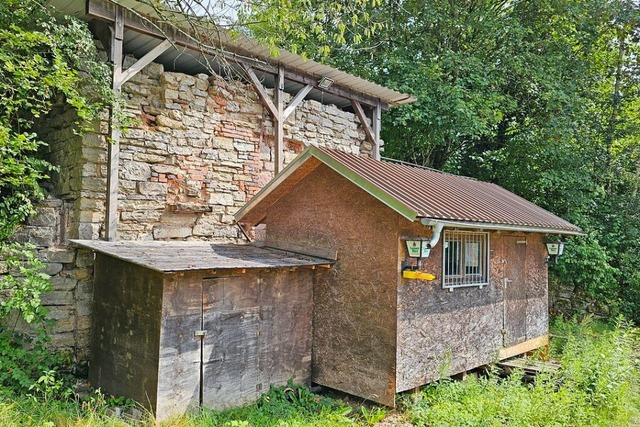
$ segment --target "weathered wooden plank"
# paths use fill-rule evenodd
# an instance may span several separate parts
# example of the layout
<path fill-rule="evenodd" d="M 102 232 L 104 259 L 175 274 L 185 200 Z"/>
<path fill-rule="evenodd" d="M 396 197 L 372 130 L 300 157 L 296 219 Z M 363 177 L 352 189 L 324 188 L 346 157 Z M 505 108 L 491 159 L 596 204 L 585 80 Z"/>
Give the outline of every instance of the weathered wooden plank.
<path fill-rule="evenodd" d="M 548 335 L 544 335 L 544 336 L 533 338 L 517 344 L 512 346 L 506 347 L 500 350 L 499 355 L 499 359 L 505 359 L 529 352 L 541 347 L 549 344 L 549 340 Z"/>
<path fill-rule="evenodd" d="M 113 108 L 109 108 L 109 135 L 107 169 L 106 209 L 105 224 L 105 239 L 111 241 L 117 239 L 118 201 L 119 159 L 120 150 L 119 148 L 120 132 Z M 121 87 L 120 82 L 122 72 L 124 25 L 123 8 L 116 5 L 110 45 L 110 59 L 113 64 L 112 79 L 112 89 L 116 97 L 120 97 L 120 91 Z"/>
<path fill-rule="evenodd" d="M 293 99 L 289 102 L 288 106 L 284 110 L 282 116 L 283 120 L 286 120 L 295 110 L 313 88 L 313 85 L 306 85 L 301 89 L 297 92 Z"/>
<path fill-rule="evenodd" d="M 172 42 L 166 39 L 151 50 L 123 72 L 120 75 L 117 82 L 119 86 L 120 86 L 129 80 L 157 58 L 159 56 L 170 48 L 172 47 Z"/>
<path fill-rule="evenodd" d="M 203 405 L 215 409 L 223 409 L 251 402 L 261 394 L 257 386 L 259 384 L 258 347 L 259 316 L 260 310 L 258 306 L 258 275 L 252 274 L 218 279 L 203 279 L 203 329 L 208 332 L 203 341 Z"/>
<path fill-rule="evenodd" d="M 156 415 L 157 420 L 165 420 L 172 416 L 182 414 L 189 410 L 198 406 L 200 402 L 200 384 L 201 340 L 193 333 L 202 328 L 202 296 L 201 275 L 195 273 L 167 275 L 164 283 L 163 302 L 160 342 L 160 361 L 158 369 L 158 399 Z"/>
<path fill-rule="evenodd" d="M 256 75 L 253 69 L 249 66 L 243 65 L 243 68 L 253 86 L 262 102 L 268 109 L 273 118 L 277 121 L 279 114 L 278 109 L 269 96 L 264 87 Z"/>
<path fill-rule="evenodd" d="M 278 68 L 278 72 L 276 76 L 275 98 L 276 114 L 274 115 L 275 125 L 275 137 L 276 141 L 274 149 L 275 153 L 274 160 L 274 165 L 275 169 L 273 173 L 278 174 L 284 167 L 284 119 L 283 115 L 284 107 L 284 68 L 279 65 Z"/>
<path fill-rule="evenodd" d="M 382 107 L 379 101 L 373 110 L 372 123 L 372 132 L 374 141 L 373 146 L 374 144 L 373 151 L 374 159 L 380 160 L 381 140 L 380 134 L 381 130 L 381 119 Z"/>
<path fill-rule="evenodd" d="M 365 113 L 359 101 L 353 100 L 352 99 L 351 103 L 354 110 L 364 130 L 368 140 L 374 147 L 374 148 L 378 147 L 377 143 L 378 139 L 375 134 L 373 129 L 369 122 L 369 118 L 368 118 Z M 379 154 L 378 157 L 379 160 Z"/>
<path fill-rule="evenodd" d="M 102 254 L 97 254 L 95 267 L 93 317 L 89 379 L 92 385 L 114 395 L 130 397 L 151 410 L 155 410 L 157 403 L 157 389 L 159 361 L 162 293 L 162 274 L 133 265 Z"/>

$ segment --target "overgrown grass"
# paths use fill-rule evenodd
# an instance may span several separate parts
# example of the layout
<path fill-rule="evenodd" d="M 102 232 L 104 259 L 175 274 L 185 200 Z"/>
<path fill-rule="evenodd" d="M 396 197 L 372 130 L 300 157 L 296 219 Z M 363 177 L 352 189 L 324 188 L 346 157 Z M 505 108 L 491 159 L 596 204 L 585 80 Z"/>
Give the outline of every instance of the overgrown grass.
<path fill-rule="evenodd" d="M 623 322 L 610 326 L 588 320 L 580 323 L 556 320 L 551 327 L 555 336 L 552 342 L 551 355 L 561 363 L 562 369 L 557 372 L 538 376 L 532 383 L 523 380 L 521 373 L 503 379 L 495 372 L 477 378 L 469 377 L 463 381 L 442 380 L 425 388 L 418 402 L 404 400 L 403 415 L 416 426 L 440 427 L 451 426 L 513 427 L 558 426 L 615 426 L 640 425 L 640 412 L 638 352 L 638 331 Z M 290 385 L 286 387 L 274 387 L 255 404 L 222 412 L 204 410 L 161 423 L 162 427 L 303 427 L 358 426 L 373 425 L 386 415 L 386 409 L 352 407 L 340 401 L 314 394 L 304 387 Z M 138 422 L 129 422 L 111 415 L 110 407 L 124 402 L 112 400 L 98 393 L 82 400 L 61 400 L 58 393 L 48 393 L 47 384 L 55 388 L 59 384 L 54 381 L 33 389 L 31 397 L 0 392 L 0 427 L 100 427 L 157 426 L 149 413 Z"/>
<path fill-rule="evenodd" d="M 636 330 L 621 322 L 610 329 L 589 321 L 578 324 L 557 320 L 553 327 L 561 337 L 555 339 L 551 353 L 559 358 L 562 369 L 556 372 L 537 376 L 533 383 L 522 382 L 522 374 L 516 374 L 506 378 L 500 378 L 495 371 L 484 377 L 472 377 L 460 382 L 445 380 L 427 387 L 418 403 L 407 403 L 408 418 L 417 426 L 511 426 L 626 426 L 637 422 L 640 411 L 638 392 L 638 339 Z"/>

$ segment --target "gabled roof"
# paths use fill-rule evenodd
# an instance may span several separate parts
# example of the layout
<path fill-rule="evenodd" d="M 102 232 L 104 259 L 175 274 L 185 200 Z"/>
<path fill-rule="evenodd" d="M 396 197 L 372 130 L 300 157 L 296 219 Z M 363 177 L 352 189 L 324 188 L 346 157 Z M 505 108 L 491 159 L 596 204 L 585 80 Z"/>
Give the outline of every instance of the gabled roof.
<path fill-rule="evenodd" d="M 310 146 L 306 149 L 235 214 L 236 221 L 255 225 L 263 221 L 270 206 L 287 193 L 320 164 L 324 164 L 398 213 L 411 221 L 419 219 L 436 220 L 450 226 L 470 228 L 513 230 L 572 235 L 583 234 L 580 228 L 495 184 L 479 181 L 466 177 L 448 174 L 415 166 L 375 160 L 321 147 Z"/>

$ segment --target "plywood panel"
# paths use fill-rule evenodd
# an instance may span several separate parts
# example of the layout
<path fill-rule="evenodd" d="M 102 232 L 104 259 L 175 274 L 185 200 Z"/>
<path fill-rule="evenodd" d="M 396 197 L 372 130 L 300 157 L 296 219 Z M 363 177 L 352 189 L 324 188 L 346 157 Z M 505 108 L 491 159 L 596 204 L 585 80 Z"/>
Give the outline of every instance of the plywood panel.
<path fill-rule="evenodd" d="M 527 339 L 527 289 L 528 288 L 526 267 L 527 245 L 521 242 L 527 242 L 527 240 L 520 237 L 512 236 L 504 236 L 505 266 L 505 331 L 504 346 L 511 346 Z"/>
<path fill-rule="evenodd" d="M 111 394 L 126 396 L 135 400 L 149 408 L 156 408 L 156 391 L 158 378 L 160 321 L 162 297 L 162 276 L 157 273 L 102 254 L 96 254 L 95 277 L 91 355 L 89 378 L 91 385 Z"/>
<path fill-rule="evenodd" d="M 399 278 L 398 293 L 398 312 L 397 391 L 404 391 L 440 378 L 468 370 L 492 362 L 503 342 L 501 333 L 503 316 L 501 277 L 501 238 L 493 232 L 490 236 L 490 284 L 483 288 L 473 287 L 450 290 L 442 288 L 442 243 L 438 243 L 432 251 L 430 257 L 422 260 L 421 270 L 436 275 L 435 281 L 410 280 Z M 407 225 L 400 222 L 400 238 L 417 237 L 431 238 L 431 231 L 419 224 Z M 401 261 L 406 257 L 405 249 L 400 240 L 397 247 Z"/>
<path fill-rule="evenodd" d="M 331 269 L 318 272 L 314 288 L 313 339 L 313 364 L 312 381 L 384 404 L 393 405 L 395 397 L 396 307 L 397 255 L 397 214 L 325 166 L 321 164 L 284 197 L 274 204 L 266 216 L 267 240 L 287 241 L 297 245 L 319 247 L 337 251 L 337 261 Z"/>
<path fill-rule="evenodd" d="M 200 358 L 201 350 L 200 339 L 194 335 L 194 331 L 201 329 L 202 285 L 202 274 L 190 273 L 177 273 L 166 277 L 164 293 L 164 301 L 162 313 L 162 323 L 158 391 L 158 407 L 156 415 L 158 419 L 165 419 L 173 415 L 180 414 L 199 405 L 200 389 Z"/>
<path fill-rule="evenodd" d="M 219 409 L 240 405 L 254 401 L 273 384 L 285 384 L 290 378 L 305 383 L 309 382 L 311 363 L 311 336 L 312 270 L 268 270 L 229 277 L 208 278 L 203 281 L 203 329 L 207 331 L 203 347 L 204 376 L 203 399 L 204 406 Z"/>

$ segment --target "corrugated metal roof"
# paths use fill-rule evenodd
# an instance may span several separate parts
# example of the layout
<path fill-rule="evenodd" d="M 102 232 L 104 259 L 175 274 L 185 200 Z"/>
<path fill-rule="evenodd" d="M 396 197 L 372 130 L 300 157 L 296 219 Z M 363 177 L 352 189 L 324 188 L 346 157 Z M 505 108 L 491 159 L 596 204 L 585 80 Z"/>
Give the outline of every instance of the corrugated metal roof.
<path fill-rule="evenodd" d="M 242 34 L 232 37 L 224 32 L 217 32 L 216 37 L 220 42 L 224 50 L 253 58 L 272 65 L 282 64 L 285 68 L 319 79 L 324 76 L 332 78 L 336 86 L 347 89 L 373 99 L 377 99 L 391 106 L 395 106 L 416 101 L 414 97 L 385 87 L 326 65 L 310 60 L 305 60 L 300 56 L 281 49 L 279 56 L 274 58 L 271 54 L 269 48 Z M 174 50 L 161 56 L 160 60 L 168 67 L 177 71 L 196 73 L 206 71 L 199 53 L 188 54 Z M 152 49 L 143 47 L 154 37 L 141 34 L 132 34 L 128 31 L 125 38 L 125 45 L 126 53 L 131 53 L 138 59 Z M 47 4 L 65 13 L 85 19 L 85 0 L 48 0 Z M 135 0 L 106 0 L 112 3 L 121 5 L 141 15 L 152 17 L 156 15 L 153 8 Z M 350 104 L 336 99 L 333 103 L 344 108 Z M 186 33 L 190 32 L 188 23 L 182 18 L 182 27 Z M 264 83 L 273 86 L 272 77 L 264 75 Z M 209 56 L 207 60 L 216 62 L 214 56 Z M 335 96 L 324 94 L 331 101 Z M 319 100 L 327 102 L 322 96 L 318 96 Z M 316 96 L 322 92 L 314 90 Z"/>
<path fill-rule="evenodd" d="M 155 271 L 164 272 L 202 270 L 250 269 L 261 268 L 281 268 L 300 267 L 333 264 L 332 260 L 304 255 L 271 248 L 261 248 L 251 245 L 236 245 L 230 244 L 220 245 L 197 241 L 155 241 L 151 242 L 129 241 L 121 241 L 113 242 L 94 240 L 71 240 L 72 243 Z"/>
<path fill-rule="evenodd" d="M 267 197 L 275 188 L 310 158 L 314 157 L 410 220 L 421 218 L 440 220 L 450 225 L 465 227 L 496 229 L 506 229 L 565 234 L 583 234 L 579 228 L 551 213 L 495 184 L 479 181 L 473 179 L 409 165 L 380 161 L 322 147 L 308 147 L 304 152 L 282 171 L 281 176 L 277 176 L 235 215 L 237 220 L 257 220 L 249 214 L 257 205 L 272 198 Z M 258 211 L 265 209 L 263 205 Z"/>

